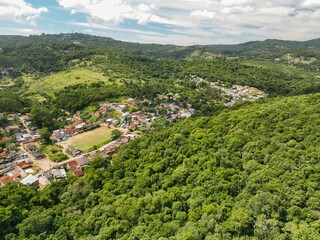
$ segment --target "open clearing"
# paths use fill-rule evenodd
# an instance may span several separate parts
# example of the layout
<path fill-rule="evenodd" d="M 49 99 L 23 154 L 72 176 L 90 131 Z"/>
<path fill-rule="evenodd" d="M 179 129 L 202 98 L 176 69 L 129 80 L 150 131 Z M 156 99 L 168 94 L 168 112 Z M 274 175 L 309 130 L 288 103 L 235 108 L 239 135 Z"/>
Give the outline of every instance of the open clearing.
<path fill-rule="evenodd" d="M 102 75 L 102 73 L 93 70 L 88 68 L 75 68 L 70 70 L 66 70 L 58 73 L 54 73 L 48 76 L 43 77 L 35 80 L 31 78 L 25 78 L 26 87 L 28 88 L 28 95 L 39 93 L 40 94 L 45 93 L 53 97 L 56 90 L 63 89 L 64 87 L 73 85 L 81 83 L 91 83 L 100 81 L 109 82 L 108 78 Z"/>
<path fill-rule="evenodd" d="M 107 144 L 110 140 L 111 142 L 111 134 L 113 129 L 115 128 L 111 128 L 104 126 L 98 128 L 72 137 L 62 142 L 62 144 L 67 146 L 70 147 L 74 147 L 79 149 L 84 152 L 86 152 L 91 148 L 94 146 L 100 146 L 103 144 Z"/>

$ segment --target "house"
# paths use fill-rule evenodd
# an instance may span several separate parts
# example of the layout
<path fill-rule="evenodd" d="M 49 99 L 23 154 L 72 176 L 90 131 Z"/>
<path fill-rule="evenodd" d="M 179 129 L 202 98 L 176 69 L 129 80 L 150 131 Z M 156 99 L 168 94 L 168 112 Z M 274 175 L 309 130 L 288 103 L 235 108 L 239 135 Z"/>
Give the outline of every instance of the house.
<path fill-rule="evenodd" d="M 130 139 L 128 138 L 130 137 L 122 137 L 119 141 L 120 144 L 124 144 L 128 143 Z"/>
<path fill-rule="evenodd" d="M 48 179 L 44 176 L 40 176 L 42 177 L 39 177 L 39 184 L 38 186 L 40 190 L 42 190 L 48 185 L 50 185 L 50 183 Z"/>
<path fill-rule="evenodd" d="M 9 183 L 13 182 L 13 181 L 12 177 L 11 177 L 7 175 L 6 175 L 2 177 L 0 177 L 0 187 L 2 187 Z"/>
<path fill-rule="evenodd" d="M 76 160 L 76 161 L 81 168 L 82 168 L 88 165 L 90 160 L 89 161 L 89 157 L 87 156 L 83 156 L 77 159 Z"/>
<path fill-rule="evenodd" d="M 20 162 L 17 166 L 15 166 L 16 171 L 17 170 L 23 170 L 31 167 L 31 164 L 30 164 L 25 161 Z"/>
<path fill-rule="evenodd" d="M 25 146 L 26 151 L 31 152 L 37 152 L 38 150 L 38 149 L 35 145 L 29 144 Z"/>
<path fill-rule="evenodd" d="M 18 154 L 15 156 L 15 160 L 20 160 L 27 159 L 29 157 L 28 154 L 24 153 L 19 153 L 21 154 Z"/>
<path fill-rule="evenodd" d="M 22 180 L 19 182 L 21 183 L 28 186 L 38 186 L 39 182 L 39 179 L 36 177 L 32 175 L 29 175 Z"/>
<path fill-rule="evenodd" d="M 120 121 L 116 119 L 112 121 L 112 124 L 115 126 L 119 124 L 120 122 Z"/>
<path fill-rule="evenodd" d="M 127 119 L 129 116 L 130 118 L 130 113 L 128 112 L 124 113 L 121 115 L 121 120 L 123 121 Z"/>
<path fill-rule="evenodd" d="M 77 161 L 75 160 L 73 160 L 67 163 L 67 169 L 75 169 L 79 167 L 80 167 Z"/>
<path fill-rule="evenodd" d="M 54 179 L 58 179 L 65 178 L 63 179 L 67 178 L 67 176 L 66 171 L 62 168 L 60 169 L 53 169 L 50 171 L 52 175 L 52 176 Z"/>
<path fill-rule="evenodd" d="M 38 160 L 41 159 L 45 158 L 47 156 L 45 154 L 38 152 L 32 152 L 31 154 L 34 158 Z"/>
<path fill-rule="evenodd" d="M 14 121 L 16 117 L 16 114 L 10 114 L 7 116 L 7 120 L 10 121 Z"/>
<path fill-rule="evenodd" d="M 83 172 L 81 168 L 77 168 L 79 169 L 75 169 L 73 172 L 73 176 L 78 177 L 83 176 Z"/>
<path fill-rule="evenodd" d="M 78 156 L 81 155 L 81 150 L 76 148 L 70 148 L 66 150 L 74 156 Z"/>
<path fill-rule="evenodd" d="M 106 120 L 106 123 L 109 125 L 111 125 L 113 121 L 113 120 L 114 119 L 110 118 Z"/>
<path fill-rule="evenodd" d="M 13 173 L 15 172 L 11 172 L 11 173 L 6 174 L 11 177 L 13 181 L 21 177 L 21 174 L 17 172 Z"/>
<path fill-rule="evenodd" d="M 127 108 L 127 106 L 125 105 L 118 105 L 119 108 L 122 112 L 126 110 Z"/>
<path fill-rule="evenodd" d="M 15 132 L 18 132 L 20 129 L 20 127 L 16 125 L 14 125 L 9 128 L 11 129 Z"/>
<path fill-rule="evenodd" d="M 94 113 L 94 116 L 98 117 L 102 117 L 104 114 L 104 110 L 102 109 L 99 110 Z"/>

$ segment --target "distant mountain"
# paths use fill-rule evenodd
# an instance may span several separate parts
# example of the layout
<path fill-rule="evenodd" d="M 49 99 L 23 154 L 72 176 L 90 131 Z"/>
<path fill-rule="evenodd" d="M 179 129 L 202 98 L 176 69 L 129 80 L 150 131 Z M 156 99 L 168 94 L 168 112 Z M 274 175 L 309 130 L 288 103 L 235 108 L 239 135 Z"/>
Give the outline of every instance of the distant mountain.
<path fill-rule="evenodd" d="M 78 33 L 72 34 L 50 34 L 32 35 L 28 37 L 20 36 L 0 36 L 0 47 L 13 47 L 18 45 L 43 44 L 60 44 L 65 43 L 95 48 L 106 49 L 112 49 L 124 51 L 128 51 L 135 54 L 152 56 L 157 57 L 180 58 L 187 58 L 195 51 L 200 51 L 200 56 L 205 52 L 223 54 L 230 56 L 257 57 L 274 59 L 272 58 L 279 57 L 287 53 L 289 53 L 309 57 L 315 57 L 320 56 L 320 38 L 312 40 L 300 42 L 298 41 L 289 41 L 270 39 L 263 41 L 254 41 L 240 44 L 230 45 L 198 45 L 183 47 L 185 46 L 169 45 L 132 43 L 130 42 L 119 41 L 111 38 Z"/>

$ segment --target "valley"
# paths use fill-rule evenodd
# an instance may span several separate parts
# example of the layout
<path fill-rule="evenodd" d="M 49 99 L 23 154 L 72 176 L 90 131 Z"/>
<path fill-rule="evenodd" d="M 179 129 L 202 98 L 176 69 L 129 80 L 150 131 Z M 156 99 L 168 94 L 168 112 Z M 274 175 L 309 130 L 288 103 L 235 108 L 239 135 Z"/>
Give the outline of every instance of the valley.
<path fill-rule="evenodd" d="M 317 239 L 320 234 L 319 222 L 320 122 L 320 86 L 319 69 L 320 49 L 319 40 L 300 42 L 272 40 L 235 45 L 181 46 L 131 43 L 84 34 L 75 33 L 33 35 L 28 37 L 0 35 L 0 239 L 179 239 L 228 239 Z"/>

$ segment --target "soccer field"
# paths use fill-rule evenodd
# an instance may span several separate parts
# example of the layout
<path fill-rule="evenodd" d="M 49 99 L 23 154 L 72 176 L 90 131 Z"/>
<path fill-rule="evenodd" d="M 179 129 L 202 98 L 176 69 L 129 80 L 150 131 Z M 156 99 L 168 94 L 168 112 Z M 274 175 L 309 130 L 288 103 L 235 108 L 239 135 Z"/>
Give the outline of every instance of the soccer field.
<path fill-rule="evenodd" d="M 91 148 L 94 146 L 98 146 L 99 148 L 102 144 L 106 144 L 109 141 L 111 141 L 111 134 L 114 129 L 115 128 L 110 128 L 103 126 L 98 128 L 72 137 L 63 142 L 64 143 L 70 148 L 70 147 L 74 147 L 79 149 L 84 152 L 86 152 Z"/>

